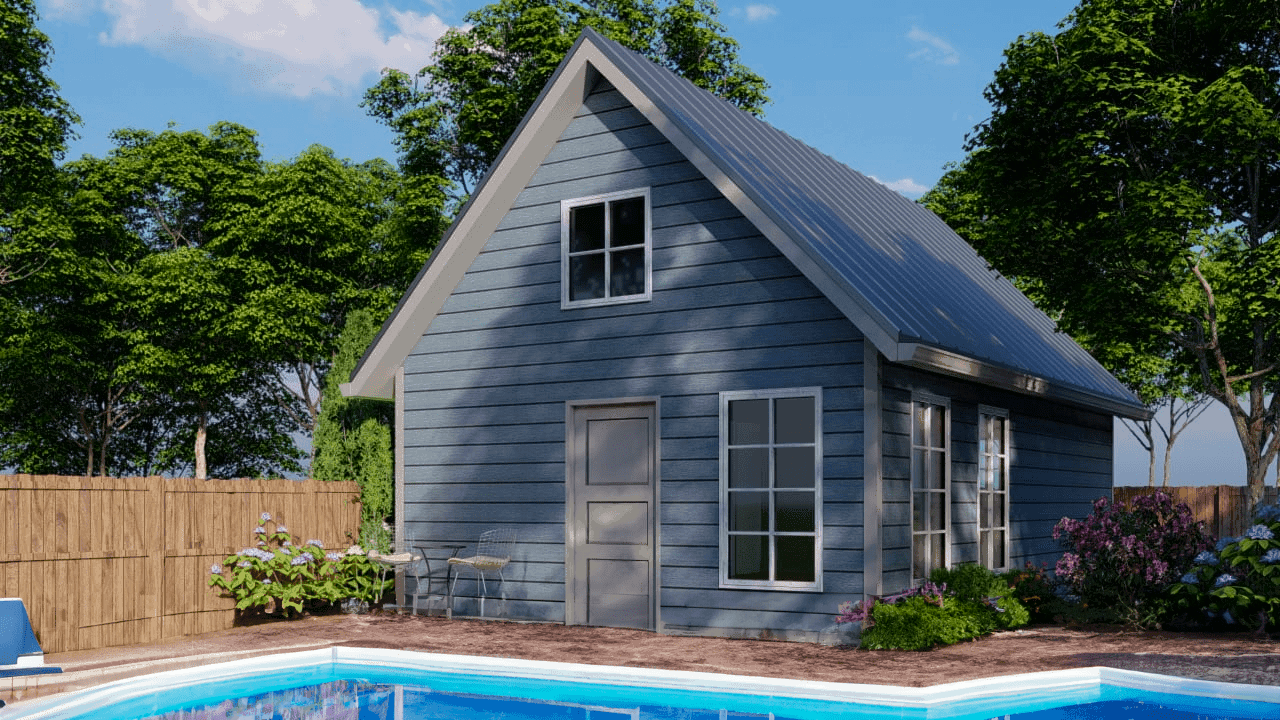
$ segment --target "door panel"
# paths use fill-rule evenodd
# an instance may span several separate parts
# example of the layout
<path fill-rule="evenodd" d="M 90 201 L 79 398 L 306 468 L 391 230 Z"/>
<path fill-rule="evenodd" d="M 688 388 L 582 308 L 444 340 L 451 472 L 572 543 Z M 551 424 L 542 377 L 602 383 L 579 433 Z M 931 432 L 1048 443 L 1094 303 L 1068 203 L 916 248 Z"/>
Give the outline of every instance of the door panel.
<path fill-rule="evenodd" d="M 567 440 L 570 488 L 568 563 L 573 575 L 566 588 L 570 623 L 620 627 L 653 628 L 655 624 L 654 563 L 656 463 L 656 410 L 653 404 L 574 407 Z"/>

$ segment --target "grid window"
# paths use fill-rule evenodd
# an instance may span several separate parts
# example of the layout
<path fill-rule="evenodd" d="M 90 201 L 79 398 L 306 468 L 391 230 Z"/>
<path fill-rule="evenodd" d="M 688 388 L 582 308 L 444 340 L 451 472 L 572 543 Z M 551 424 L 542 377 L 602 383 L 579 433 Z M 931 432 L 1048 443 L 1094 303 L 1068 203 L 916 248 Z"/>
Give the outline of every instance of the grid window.
<path fill-rule="evenodd" d="M 1003 570 L 1008 568 L 1009 524 L 1008 518 L 1009 452 L 1009 423 L 1007 411 L 982 407 L 979 414 L 979 463 L 978 488 L 979 562 L 991 570 Z"/>
<path fill-rule="evenodd" d="M 911 476 L 912 554 L 912 582 L 925 581 L 933 569 L 949 566 L 950 450 L 949 405 L 945 399 L 916 397 L 913 401 Z"/>
<path fill-rule="evenodd" d="M 721 586 L 802 590 L 821 590 L 821 496 L 822 471 L 821 390 L 816 388 L 784 390 L 729 392 L 720 393 L 721 457 Z"/>
<path fill-rule="evenodd" d="M 649 215 L 649 192 L 647 188 L 562 202 L 562 307 L 576 307 L 648 300 L 651 296 L 651 237 Z"/>

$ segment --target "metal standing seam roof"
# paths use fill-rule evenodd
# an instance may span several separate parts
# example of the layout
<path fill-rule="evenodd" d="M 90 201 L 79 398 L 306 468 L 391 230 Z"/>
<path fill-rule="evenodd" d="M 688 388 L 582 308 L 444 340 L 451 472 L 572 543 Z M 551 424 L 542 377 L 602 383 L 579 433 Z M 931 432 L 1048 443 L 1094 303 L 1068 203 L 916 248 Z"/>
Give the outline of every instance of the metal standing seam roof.
<path fill-rule="evenodd" d="M 615 65 L 815 262 L 829 270 L 847 289 L 880 314 L 898 343 L 918 343 L 1074 388 L 1139 411 L 1144 407 L 1126 388 L 1006 279 L 990 268 L 974 249 L 931 211 L 590 29 L 583 33 Z"/>

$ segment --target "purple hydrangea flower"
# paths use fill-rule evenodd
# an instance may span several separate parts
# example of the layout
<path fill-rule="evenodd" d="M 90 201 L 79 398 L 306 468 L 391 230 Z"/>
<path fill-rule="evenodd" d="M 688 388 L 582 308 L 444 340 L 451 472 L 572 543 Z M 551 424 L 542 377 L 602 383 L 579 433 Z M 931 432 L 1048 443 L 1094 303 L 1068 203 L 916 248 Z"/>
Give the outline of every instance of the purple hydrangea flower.
<path fill-rule="evenodd" d="M 1212 552 L 1206 550 L 1201 552 L 1194 558 L 1193 563 L 1196 565 L 1201 565 L 1214 566 L 1218 565 L 1219 561 L 1218 557 Z"/>
<path fill-rule="evenodd" d="M 292 545 L 291 541 L 286 540 L 282 542 L 282 547 L 291 547 Z"/>
<path fill-rule="evenodd" d="M 326 559 L 332 561 L 339 561 L 344 557 L 342 553 L 336 552 L 328 552 L 325 556 Z"/>
<path fill-rule="evenodd" d="M 1232 543 L 1236 542 L 1238 538 L 1226 536 L 1219 539 L 1215 545 L 1215 551 L 1220 552 Z"/>
<path fill-rule="evenodd" d="M 1198 584 L 1198 579 L 1197 575 L 1193 572 L 1187 572 L 1180 580 L 1181 583 L 1190 584 Z"/>
<path fill-rule="evenodd" d="M 1268 564 L 1275 564 L 1280 563 L 1280 548 L 1272 548 L 1265 553 L 1261 558 L 1261 562 Z"/>
<path fill-rule="evenodd" d="M 1216 588 L 1232 585 L 1237 582 L 1237 578 L 1229 573 L 1225 573 L 1220 575 L 1219 575 L 1215 581 L 1214 586 Z"/>
<path fill-rule="evenodd" d="M 268 578 L 265 578 L 261 580 L 262 585 L 263 584 L 272 584 L 272 580 Z"/>
<path fill-rule="evenodd" d="M 306 541 L 307 546 L 308 545 L 323 549 L 324 547 L 323 542 L 318 539 L 310 539 Z"/>
<path fill-rule="evenodd" d="M 1257 524 L 1252 526 L 1246 531 L 1245 536 L 1251 539 L 1258 540 L 1270 540 L 1274 538 L 1274 534 L 1268 526 L 1261 524 Z"/>
<path fill-rule="evenodd" d="M 1235 624 L 1236 621 L 1231 614 L 1229 610 L 1225 610 L 1222 615 L 1224 620 L 1229 624 Z"/>
<path fill-rule="evenodd" d="M 1255 515 L 1256 520 L 1263 523 L 1268 523 L 1280 521 L 1280 504 L 1269 505 L 1261 506 L 1256 510 Z"/>
<path fill-rule="evenodd" d="M 288 531 L 286 526 L 282 525 L 277 525 L 276 529 L 277 533 L 287 533 Z"/>
<path fill-rule="evenodd" d="M 220 565 L 215 563 L 211 566 L 210 570 L 211 574 L 221 574 L 222 568 Z"/>
<path fill-rule="evenodd" d="M 255 534 L 264 534 L 266 533 L 266 529 L 262 526 L 258 526 L 254 531 Z"/>
<path fill-rule="evenodd" d="M 246 568 L 251 567 L 252 563 L 248 561 L 242 561 L 236 565 L 238 566 L 236 567 Z"/>
<path fill-rule="evenodd" d="M 298 566 L 307 564 L 308 560 L 308 556 L 304 554 L 293 558 L 290 564 L 293 566 Z"/>
<path fill-rule="evenodd" d="M 269 512 L 262 512 L 260 516 L 260 522 L 263 523 L 271 521 L 272 517 Z"/>

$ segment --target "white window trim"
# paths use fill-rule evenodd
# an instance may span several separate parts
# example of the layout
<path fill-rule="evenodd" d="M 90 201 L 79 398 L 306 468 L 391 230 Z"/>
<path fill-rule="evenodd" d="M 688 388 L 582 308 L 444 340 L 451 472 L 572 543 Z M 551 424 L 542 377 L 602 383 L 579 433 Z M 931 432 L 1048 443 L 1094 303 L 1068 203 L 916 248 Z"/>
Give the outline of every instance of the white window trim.
<path fill-rule="evenodd" d="M 928 447 L 915 444 L 915 411 L 918 403 L 926 403 L 944 407 L 945 413 L 943 433 L 944 453 L 944 500 L 943 504 L 946 517 L 944 525 L 943 561 L 942 566 L 949 569 L 952 565 L 953 520 L 952 499 L 952 411 L 950 399 L 924 392 L 916 391 L 912 393 L 909 432 L 910 452 L 914 455 L 915 449 Z M 925 531 L 917 532 L 914 527 L 915 477 L 909 477 L 909 501 L 908 526 L 911 531 L 911 541 L 910 554 L 911 560 L 910 577 L 913 585 L 920 583 L 925 579 L 915 579 L 914 552 L 915 539 L 918 534 L 930 534 L 937 531 Z M 909 467 L 914 468 L 914 464 L 909 457 Z"/>
<path fill-rule="evenodd" d="M 986 418 L 991 417 L 1000 417 L 1004 419 L 1004 436 L 1001 441 L 1002 455 L 1004 462 L 1004 480 L 1002 494 L 1004 495 L 1002 528 L 1004 531 L 1003 547 L 1004 566 L 994 567 L 987 565 L 988 558 L 980 557 L 979 563 L 996 572 L 1000 572 L 1010 569 L 1012 565 L 1010 558 L 1011 536 L 1009 519 L 1010 509 L 1011 451 L 1010 447 L 1011 429 L 1010 415 L 1008 409 L 979 405 L 978 411 L 979 423 L 979 473 L 983 466 L 982 460 L 986 450 Z M 978 511 L 979 553 L 981 556 L 981 532 L 982 528 L 981 503 L 982 484 L 980 478 L 977 503 Z M 988 476 L 991 468 L 988 464 Z"/>
<path fill-rule="evenodd" d="M 724 589 L 745 588 L 808 592 L 823 592 L 823 492 L 822 488 L 823 470 L 823 404 L 821 387 L 805 387 L 801 388 L 737 391 L 724 391 L 719 393 L 719 565 L 719 587 Z M 728 405 L 731 400 L 767 399 L 811 396 L 814 400 L 815 422 L 814 510 L 815 580 L 811 583 L 788 581 L 730 579 L 728 575 L 729 566 L 728 469 Z M 771 575 L 775 575 L 776 551 L 770 554 Z M 773 403 L 770 403 L 770 445 L 772 445 Z M 771 463 L 769 474 L 772 489 L 774 470 Z M 773 515 L 773 500 L 770 492 L 770 520 Z M 769 538 L 776 535 L 770 526 Z"/>
<path fill-rule="evenodd" d="M 650 187 L 639 188 L 561 201 L 561 308 L 568 309 L 642 302 L 652 300 L 652 220 Z M 576 207 L 628 199 L 642 196 L 644 203 L 645 224 L 644 233 L 645 290 L 642 294 L 575 300 L 569 300 L 569 252 L 570 210 Z M 605 283 L 607 293 L 609 283 L 608 266 L 609 254 L 606 250 Z M 606 210 L 605 217 L 607 229 L 611 221 L 610 214 Z M 610 235 L 606 229 L 606 238 Z"/>

